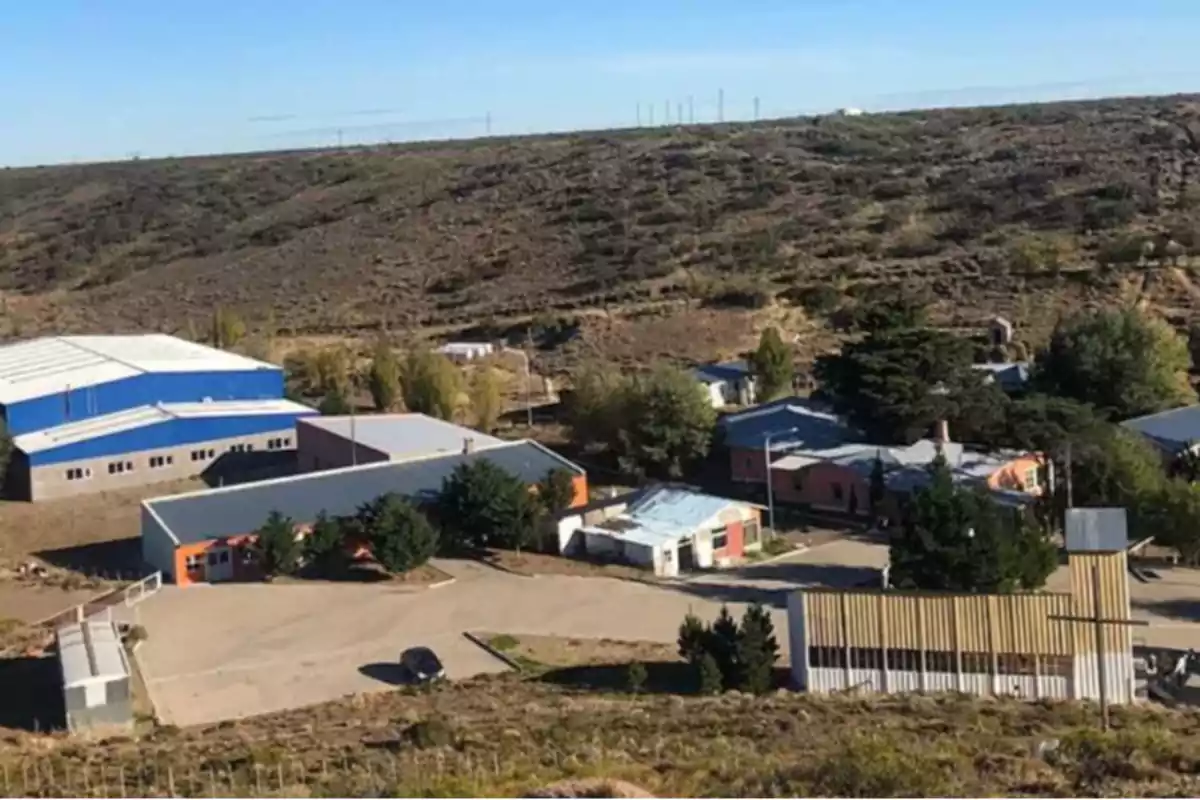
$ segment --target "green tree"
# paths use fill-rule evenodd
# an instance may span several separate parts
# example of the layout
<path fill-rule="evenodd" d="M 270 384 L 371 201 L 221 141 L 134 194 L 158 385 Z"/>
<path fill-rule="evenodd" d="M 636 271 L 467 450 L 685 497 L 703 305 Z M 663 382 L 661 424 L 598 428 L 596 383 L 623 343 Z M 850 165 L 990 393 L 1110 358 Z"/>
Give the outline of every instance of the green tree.
<path fill-rule="evenodd" d="M 325 416 L 339 416 L 351 413 L 351 405 L 345 394 L 334 386 L 327 390 L 318 406 L 319 412 Z"/>
<path fill-rule="evenodd" d="M 463 382 L 462 374 L 454 364 L 443 355 L 424 349 L 415 349 L 409 352 L 403 363 L 400 376 L 402 397 L 408 411 L 425 414 L 444 420 L 451 420 L 457 411 Z"/>
<path fill-rule="evenodd" d="M 278 510 L 272 510 L 264 523 L 257 531 L 257 549 L 259 565 L 265 575 L 271 576 L 292 574 L 297 570 L 300 548 L 296 534 L 296 528 L 294 520 L 283 515 Z"/>
<path fill-rule="evenodd" d="M 500 372 L 489 366 L 483 365 L 474 371 L 469 383 L 468 392 L 473 425 L 478 429 L 489 433 L 495 430 L 504 408 L 504 384 Z"/>
<path fill-rule="evenodd" d="M 927 326 L 927 314 L 925 305 L 916 298 L 903 294 L 863 304 L 854 309 L 852 325 L 855 329 L 869 334 L 888 331 L 923 328 Z"/>
<path fill-rule="evenodd" d="M 740 664 L 738 657 L 739 627 L 729 612 L 727 606 L 723 605 L 716 619 L 709 629 L 706 638 L 705 651 L 713 656 L 721 672 L 723 688 L 728 689 L 736 688 L 740 682 Z"/>
<path fill-rule="evenodd" d="M 1200 562 L 1200 486 L 1181 479 L 1173 479 L 1165 482 L 1151 500 L 1142 504 L 1145 526 L 1154 532 L 1156 544 L 1172 548 L 1178 552 L 1183 563 L 1193 566 Z"/>
<path fill-rule="evenodd" d="M 936 422 L 949 419 L 955 426 L 982 427 L 992 421 L 981 421 L 979 408 L 992 401 L 991 417 L 1001 417 L 1002 391 L 983 384 L 983 377 L 973 367 L 973 348 L 969 341 L 945 332 L 925 328 L 893 327 L 870 331 L 865 338 L 845 345 L 840 353 L 818 357 L 814 370 L 822 394 L 852 425 L 862 430 L 871 441 L 887 444 L 906 444 L 928 435 Z M 959 411 L 969 407 L 970 419 Z M 967 432 L 959 430 L 958 435 L 966 438 Z"/>
<path fill-rule="evenodd" d="M 723 685 L 723 678 L 720 667 L 712 653 L 703 651 L 700 656 L 696 666 L 699 683 L 699 691 L 705 695 L 714 695 L 721 692 Z"/>
<path fill-rule="evenodd" d="M 437 552 L 439 539 L 437 531 L 422 511 L 400 495 L 390 493 L 382 496 L 373 509 L 373 520 L 366 536 L 374 558 L 383 568 L 392 573 L 404 573 L 423 565 Z"/>
<path fill-rule="evenodd" d="M 236 313 L 218 305 L 214 310 L 211 325 L 210 337 L 214 346 L 223 349 L 228 349 L 236 346 L 244 336 L 246 331 L 245 324 Z"/>
<path fill-rule="evenodd" d="M 708 637 L 711 633 L 701 620 L 689 611 L 680 626 L 677 641 L 679 656 L 690 664 L 697 665 L 702 657 L 707 651 Z"/>
<path fill-rule="evenodd" d="M 622 414 L 623 426 L 617 433 L 614 450 L 623 469 L 635 474 L 657 475 L 672 478 L 680 477 L 688 465 L 705 457 L 709 449 L 717 414 L 686 372 L 672 367 L 659 367 L 650 373 L 633 378 L 623 392 Z"/>
<path fill-rule="evenodd" d="M 737 642 L 737 660 L 739 671 L 739 689 L 755 694 L 764 694 L 774 687 L 774 667 L 779 655 L 779 646 L 776 640 L 770 614 L 760 603 L 754 603 L 745 610 Z"/>
<path fill-rule="evenodd" d="M 755 377 L 757 399 L 761 402 L 773 400 L 791 391 L 794 378 L 794 358 L 792 348 L 783 341 L 778 328 L 773 326 L 765 329 L 761 335 L 758 347 L 751 357 L 750 362 Z"/>
<path fill-rule="evenodd" d="M 574 476 L 567 469 L 554 469 L 549 471 L 543 479 L 536 485 L 536 497 L 543 512 L 548 515 L 553 516 L 571 507 L 574 502 L 575 496 Z"/>
<path fill-rule="evenodd" d="M 878 517 L 881 512 L 883 503 L 886 497 L 886 478 L 884 465 L 881 455 L 877 451 L 869 478 L 869 506 L 872 517 Z"/>
<path fill-rule="evenodd" d="M 1197 398 L 1188 381 L 1190 358 L 1187 342 L 1166 323 L 1134 308 L 1080 314 L 1063 321 L 1056 328 L 1046 349 L 1037 355 L 1032 381 L 1039 390 L 1091 404 L 1110 418 L 1120 420 L 1197 402 Z"/>
<path fill-rule="evenodd" d="M 956 487 L 945 459 L 939 456 L 931 467 L 928 485 L 918 490 L 906 509 L 902 522 L 893 532 L 890 544 L 890 578 L 893 586 L 909 589 L 987 593 L 1041 588 L 1055 566 L 1044 561 L 1046 534 L 1032 520 L 1016 521 L 1017 512 L 1000 506 L 989 496 L 986 489 L 972 490 Z"/>
<path fill-rule="evenodd" d="M 620 372 L 605 364 L 589 363 L 572 375 L 572 390 L 567 403 L 567 413 L 574 439 L 580 443 L 612 447 L 616 441 L 617 435 L 624 422 L 623 411 L 628 384 Z"/>
<path fill-rule="evenodd" d="M 301 547 L 304 561 L 323 574 L 331 573 L 343 565 L 345 558 L 345 539 L 342 527 L 337 520 L 330 517 L 322 510 L 318 515 L 307 535 L 303 538 Z"/>
<path fill-rule="evenodd" d="M 641 661 L 636 661 L 629 664 L 627 671 L 627 685 L 631 693 L 640 693 L 644 688 L 648 677 L 645 665 Z"/>
<path fill-rule="evenodd" d="M 382 337 L 375 346 L 367 376 L 367 386 L 377 411 L 386 412 L 394 409 L 400 394 L 400 364 L 390 343 Z"/>
<path fill-rule="evenodd" d="M 467 552 L 481 548 L 502 547 L 519 549 L 530 541 L 536 528 L 537 502 L 523 481 L 485 458 L 458 466 L 444 482 L 436 507 L 447 545 L 451 550 Z"/>

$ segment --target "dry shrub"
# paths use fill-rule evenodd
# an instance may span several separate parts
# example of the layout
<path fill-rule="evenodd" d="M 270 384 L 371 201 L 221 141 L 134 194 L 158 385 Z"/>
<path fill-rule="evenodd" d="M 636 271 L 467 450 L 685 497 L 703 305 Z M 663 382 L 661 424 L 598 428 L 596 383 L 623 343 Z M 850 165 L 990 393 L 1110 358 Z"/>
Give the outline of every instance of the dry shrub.
<path fill-rule="evenodd" d="M 804 767 L 788 776 L 789 783 L 799 777 L 794 790 L 801 794 L 841 797 L 922 797 L 951 796 L 957 794 L 955 774 L 964 766 L 952 757 L 944 756 L 935 750 L 919 750 L 903 744 L 893 737 L 879 734 L 854 734 L 835 749 L 832 755 L 810 767 Z M 807 782 L 807 788 L 799 788 Z"/>
<path fill-rule="evenodd" d="M 529 796 L 535 798 L 651 798 L 656 796 L 641 787 L 625 781 L 602 778 L 589 778 L 585 779 L 568 779 L 531 792 Z"/>

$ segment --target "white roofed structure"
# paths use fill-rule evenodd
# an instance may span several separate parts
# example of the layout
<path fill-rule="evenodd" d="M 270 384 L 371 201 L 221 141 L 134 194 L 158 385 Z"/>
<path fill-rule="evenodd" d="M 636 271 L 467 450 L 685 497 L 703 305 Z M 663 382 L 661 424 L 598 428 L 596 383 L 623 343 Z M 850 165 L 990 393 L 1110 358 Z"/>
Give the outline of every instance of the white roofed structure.
<path fill-rule="evenodd" d="M 276 370 L 280 367 L 243 356 L 164 334 L 46 337 L 0 346 L 0 405 L 8 405 L 61 392 L 65 387 L 78 388 L 97 385 L 152 372 L 169 373 Z"/>

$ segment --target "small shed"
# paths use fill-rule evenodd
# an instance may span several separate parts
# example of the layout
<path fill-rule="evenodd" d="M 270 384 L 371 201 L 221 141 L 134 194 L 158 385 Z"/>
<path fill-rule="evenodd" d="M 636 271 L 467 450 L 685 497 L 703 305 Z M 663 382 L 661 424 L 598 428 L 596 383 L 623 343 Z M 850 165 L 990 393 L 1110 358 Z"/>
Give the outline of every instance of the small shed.
<path fill-rule="evenodd" d="M 990 345 L 997 347 L 1001 347 L 1009 345 L 1013 341 L 1014 329 L 1013 323 L 1009 320 L 1001 316 L 996 316 L 991 319 L 988 326 Z"/>
<path fill-rule="evenodd" d="M 106 732 L 132 727 L 133 718 L 130 668 L 120 635 L 112 621 L 88 620 L 59 628 L 56 635 L 58 656 L 61 667 L 66 724 L 71 733 L 81 733 L 102 730 Z"/>

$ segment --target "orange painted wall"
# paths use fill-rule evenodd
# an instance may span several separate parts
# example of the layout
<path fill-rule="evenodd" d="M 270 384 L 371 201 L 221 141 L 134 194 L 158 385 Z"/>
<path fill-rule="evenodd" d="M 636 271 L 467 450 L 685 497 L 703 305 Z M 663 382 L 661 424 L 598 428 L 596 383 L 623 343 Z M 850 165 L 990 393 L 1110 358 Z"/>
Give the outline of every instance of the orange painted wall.
<path fill-rule="evenodd" d="M 1038 470 L 1040 479 L 1041 460 L 1033 455 L 1013 460 L 988 478 L 988 485 L 994 489 L 1002 489 L 1021 490 L 1037 494 L 1042 494 L 1042 486 L 1026 486 L 1025 477 L 1030 469 Z"/>
<path fill-rule="evenodd" d="M 587 505 L 589 501 L 589 494 L 588 483 L 586 473 L 573 477 L 574 496 L 571 507 L 579 507 Z"/>

